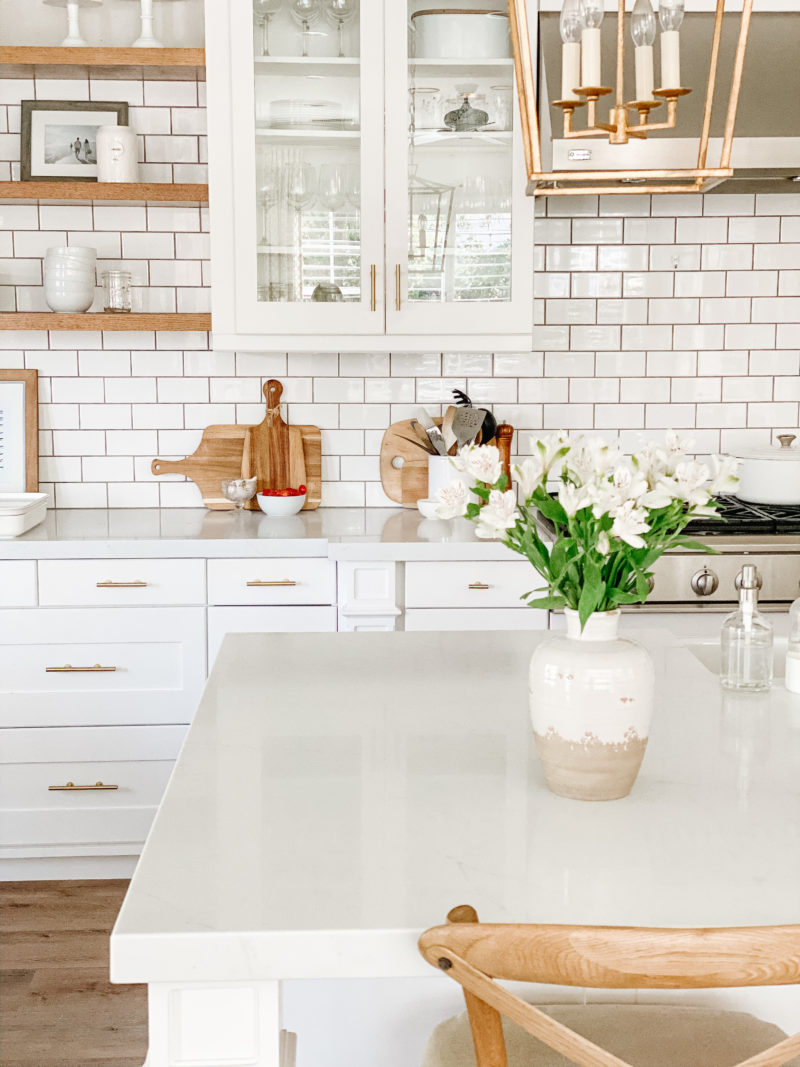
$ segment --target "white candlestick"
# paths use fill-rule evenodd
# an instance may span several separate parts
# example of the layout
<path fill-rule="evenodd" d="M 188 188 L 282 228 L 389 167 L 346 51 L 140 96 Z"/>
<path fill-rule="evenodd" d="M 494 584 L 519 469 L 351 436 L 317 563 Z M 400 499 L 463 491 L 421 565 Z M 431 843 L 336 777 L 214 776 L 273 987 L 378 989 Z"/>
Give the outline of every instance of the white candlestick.
<path fill-rule="evenodd" d="M 561 100 L 579 100 L 580 98 L 574 91 L 581 83 L 581 43 L 564 42 L 562 46 L 562 79 Z"/>
<path fill-rule="evenodd" d="M 678 31 L 662 31 L 661 36 L 661 88 L 673 89 L 681 87 L 680 62 L 680 39 Z"/>
<path fill-rule="evenodd" d="M 79 5 L 77 0 L 67 3 L 68 33 L 66 39 L 62 42 L 62 46 L 69 47 L 79 47 L 86 46 L 87 42 L 82 38 L 79 23 Z"/>
<path fill-rule="evenodd" d="M 162 43 L 154 36 L 153 29 L 153 0 L 140 0 L 141 8 L 141 33 L 139 38 L 133 43 L 133 47 L 163 47 Z"/>
<path fill-rule="evenodd" d="M 601 27 L 588 27 L 582 30 L 581 45 L 581 87 L 598 87 L 602 86 L 601 77 Z"/>
<path fill-rule="evenodd" d="M 642 45 L 636 47 L 634 51 L 636 83 L 636 93 L 635 100 L 640 101 L 649 101 L 653 99 L 654 77 L 654 68 L 653 49 L 652 45 Z"/>

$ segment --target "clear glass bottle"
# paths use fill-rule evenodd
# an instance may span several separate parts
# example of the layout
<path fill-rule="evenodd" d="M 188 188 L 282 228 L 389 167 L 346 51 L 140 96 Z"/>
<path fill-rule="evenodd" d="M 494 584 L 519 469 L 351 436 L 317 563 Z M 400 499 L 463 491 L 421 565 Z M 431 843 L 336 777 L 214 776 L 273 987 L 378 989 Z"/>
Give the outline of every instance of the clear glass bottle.
<path fill-rule="evenodd" d="M 758 610 L 758 591 L 760 580 L 756 567 L 752 565 L 744 565 L 740 577 L 740 601 L 738 610 L 727 616 L 723 623 L 721 635 L 721 660 L 720 683 L 726 689 L 756 692 L 770 689 L 773 677 L 773 626 Z"/>
<path fill-rule="evenodd" d="M 785 680 L 785 685 L 787 690 L 794 693 L 800 693 L 800 597 L 790 605 L 790 626 L 787 653 Z"/>

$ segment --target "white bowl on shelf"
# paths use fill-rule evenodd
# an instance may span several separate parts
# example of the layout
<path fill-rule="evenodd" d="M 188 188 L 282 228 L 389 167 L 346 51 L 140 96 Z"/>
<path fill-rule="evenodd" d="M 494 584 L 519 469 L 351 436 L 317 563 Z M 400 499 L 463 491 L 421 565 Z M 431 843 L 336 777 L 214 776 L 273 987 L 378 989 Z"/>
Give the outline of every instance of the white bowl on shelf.
<path fill-rule="evenodd" d="M 274 518 L 284 518 L 298 514 L 306 504 L 307 494 L 288 496 L 266 496 L 260 493 L 256 496 L 260 509 L 264 514 Z"/>
<path fill-rule="evenodd" d="M 45 279 L 44 292 L 45 301 L 52 312 L 64 313 L 82 313 L 88 310 L 94 301 L 95 295 L 95 288 L 93 282 L 76 285 L 56 282 Z"/>

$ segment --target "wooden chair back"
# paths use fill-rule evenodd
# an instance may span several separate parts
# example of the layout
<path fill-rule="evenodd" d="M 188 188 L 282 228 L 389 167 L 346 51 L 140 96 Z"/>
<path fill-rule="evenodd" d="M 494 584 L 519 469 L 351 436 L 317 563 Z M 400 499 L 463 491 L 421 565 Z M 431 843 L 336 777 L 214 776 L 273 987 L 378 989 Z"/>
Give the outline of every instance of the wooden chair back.
<path fill-rule="evenodd" d="M 506 1016 L 544 1043 L 584 1067 L 631 1067 L 623 1061 L 498 985 L 496 979 L 602 989 L 683 989 L 800 984 L 800 925 L 763 927 L 689 929 L 480 923 L 474 908 L 465 905 L 455 908 L 447 915 L 448 925 L 431 928 L 421 935 L 418 947 L 426 960 L 463 986 L 478 1067 L 508 1067 L 500 1016 Z M 800 1032 L 745 1061 L 735 1067 L 780 1067 L 800 1052 Z"/>

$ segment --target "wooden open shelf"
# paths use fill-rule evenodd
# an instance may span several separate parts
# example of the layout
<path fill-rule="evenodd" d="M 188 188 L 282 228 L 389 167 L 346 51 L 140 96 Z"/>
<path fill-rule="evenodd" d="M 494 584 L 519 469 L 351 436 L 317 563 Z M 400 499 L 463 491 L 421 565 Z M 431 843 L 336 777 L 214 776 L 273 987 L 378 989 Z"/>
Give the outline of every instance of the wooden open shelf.
<path fill-rule="evenodd" d="M 0 46 L 0 64 L 74 65 L 80 66 L 125 67 L 153 66 L 160 67 L 205 67 L 205 48 L 70 47 L 18 46 Z"/>
<path fill-rule="evenodd" d="M 91 331 L 190 331 L 207 332 L 211 330 L 211 315 L 206 313 L 98 313 L 68 314 L 49 312 L 9 312 L 0 314 L 0 330 L 68 330 Z"/>
<path fill-rule="evenodd" d="M 207 184 L 134 183 L 62 181 L 1 181 L 0 186 L 0 199 L 70 199 L 93 201 L 155 201 L 208 203 L 209 195 Z"/>

